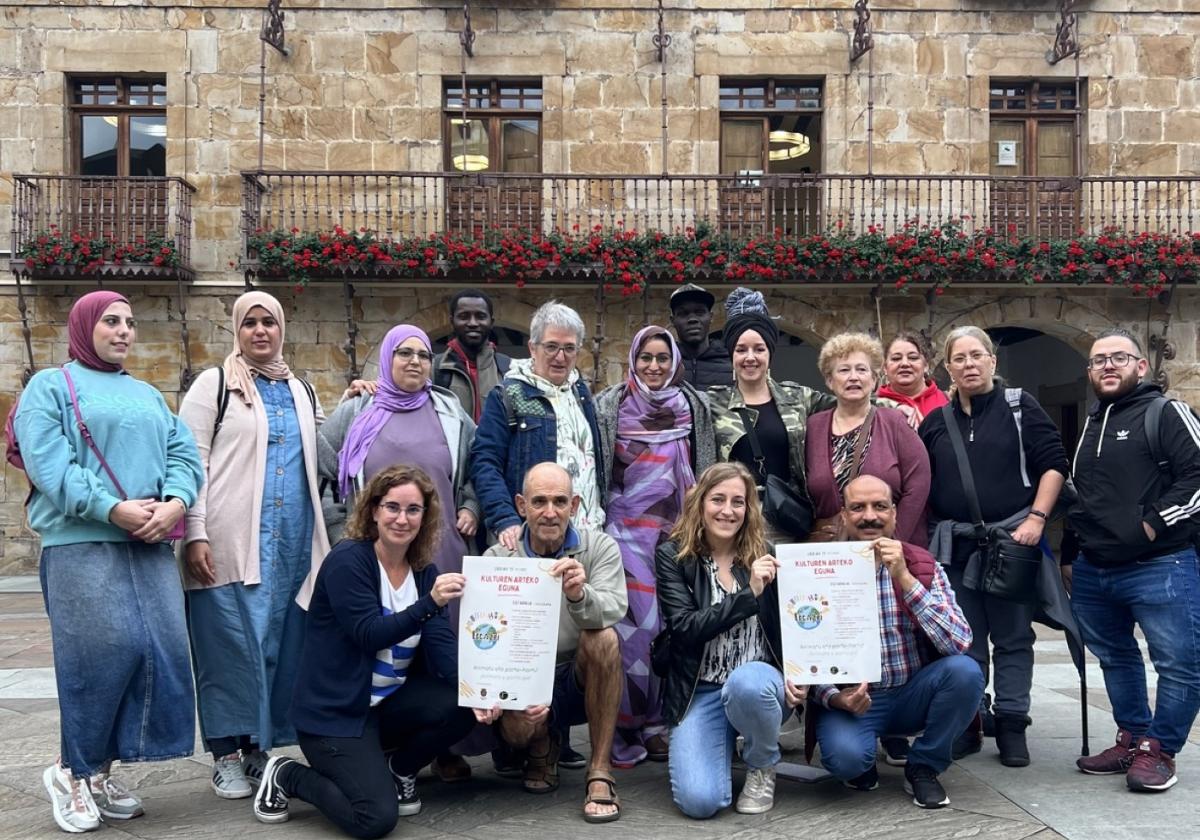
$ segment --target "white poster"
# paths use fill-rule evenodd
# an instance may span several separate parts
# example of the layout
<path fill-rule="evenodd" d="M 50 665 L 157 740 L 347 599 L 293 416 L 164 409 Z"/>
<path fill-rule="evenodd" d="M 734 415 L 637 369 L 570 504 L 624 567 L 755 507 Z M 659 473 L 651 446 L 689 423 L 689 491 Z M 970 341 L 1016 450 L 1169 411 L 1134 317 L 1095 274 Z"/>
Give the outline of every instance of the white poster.
<path fill-rule="evenodd" d="M 997 141 L 997 165 L 1002 166 L 1017 166 L 1017 141 Z"/>
<path fill-rule="evenodd" d="M 881 654 L 879 608 L 874 553 L 869 541 L 779 545 L 775 549 L 779 563 L 778 585 L 785 676 L 797 685 L 840 684 L 878 681 L 881 676 Z"/>
<path fill-rule="evenodd" d="M 464 557 L 463 570 L 466 581 L 461 603 L 458 636 L 459 705 L 464 707 L 521 710 L 531 705 L 548 704 L 552 701 L 562 591 L 560 578 L 549 574 L 553 559 L 480 557 Z"/>

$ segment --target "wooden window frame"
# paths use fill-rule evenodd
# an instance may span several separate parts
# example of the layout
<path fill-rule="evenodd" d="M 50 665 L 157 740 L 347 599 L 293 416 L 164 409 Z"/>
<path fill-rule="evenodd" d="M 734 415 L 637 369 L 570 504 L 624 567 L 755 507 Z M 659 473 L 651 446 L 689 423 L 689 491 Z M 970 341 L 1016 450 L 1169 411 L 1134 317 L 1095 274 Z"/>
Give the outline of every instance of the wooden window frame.
<path fill-rule="evenodd" d="M 1070 123 L 1086 115 L 1086 79 L 1080 79 L 1077 95 L 1074 99 L 1074 107 L 1063 107 L 1062 89 L 1076 87 L 1074 78 L 1068 80 L 1056 79 L 989 79 L 989 122 L 1024 121 L 1025 171 L 1019 175 L 1034 177 L 1039 175 L 1037 163 L 1038 129 L 1039 123 Z M 1022 98 L 1026 100 L 1024 108 L 1008 108 L 1003 106 L 1019 97 L 1005 94 L 994 95 L 993 91 L 1016 86 L 1024 86 L 1028 89 Z M 1057 109 L 1037 108 L 1042 86 L 1052 86 L 1061 90 L 1054 98 Z M 1082 176 L 1085 151 L 1076 144 L 1072 151 L 1074 172 L 1071 177 Z M 1001 103 L 1001 107 L 996 107 L 997 102 Z"/>
<path fill-rule="evenodd" d="M 117 177 L 129 177 L 130 130 L 129 117 L 134 116 L 161 116 L 165 123 L 167 109 L 166 100 L 166 76 L 159 74 L 139 74 L 135 73 L 115 76 L 107 74 L 73 74 L 68 77 L 71 141 L 70 163 L 72 174 L 81 175 L 83 166 L 83 116 L 113 116 L 117 118 Z M 79 86 L 83 84 L 112 82 L 117 90 L 117 104 L 79 103 Z M 151 86 L 150 98 L 156 97 L 152 86 L 159 84 L 163 85 L 162 104 L 128 105 L 130 94 L 129 88 L 136 84 L 147 84 Z"/>
<path fill-rule="evenodd" d="M 443 79 L 442 106 L 443 167 L 446 172 L 456 173 L 460 171 L 453 168 L 452 159 L 456 151 L 452 119 L 463 119 L 464 111 L 461 102 L 466 99 L 465 118 L 485 121 L 488 133 L 489 159 L 501 160 L 501 124 L 506 119 L 534 120 L 537 124 L 537 172 L 543 172 L 543 121 L 545 88 L 541 79 L 518 77 L 467 78 L 466 90 L 462 90 L 461 78 L 454 77 Z M 537 89 L 537 96 L 521 92 L 515 97 L 522 103 L 536 99 L 537 107 L 498 107 L 503 98 L 502 89 L 508 86 Z M 487 105 L 480 105 L 472 92 L 486 85 Z M 459 105 L 450 106 L 451 91 L 459 91 Z M 489 169 L 475 174 L 504 174 L 502 170 Z"/>
<path fill-rule="evenodd" d="M 764 164 L 764 177 L 771 174 L 769 167 L 770 139 L 770 117 L 782 114 L 803 114 L 820 116 L 822 130 L 824 126 L 824 78 L 795 78 L 791 77 L 749 78 L 723 78 L 719 82 L 718 94 L 720 121 L 733 120 L 761 119 L 763 123 L 761 156 Z M 789 86 L 816 88 L 818 107 L 778 106 L 777 88 Z M 752 87 L 763 87 L 763 106 L 746 105 L 746 100 L 759 98 L 749 96 L 743 91 Z M 724 91 L 731 88 L 739 88 L 742 92 L 736 94 L 737 108 L 723 104 L 727 96 Z M 723 131 L 719 131 L 718 161 L 724 161 L 724 148 Z M 818 172 L 824 169 L 824 146 L 822 142 Z"/>

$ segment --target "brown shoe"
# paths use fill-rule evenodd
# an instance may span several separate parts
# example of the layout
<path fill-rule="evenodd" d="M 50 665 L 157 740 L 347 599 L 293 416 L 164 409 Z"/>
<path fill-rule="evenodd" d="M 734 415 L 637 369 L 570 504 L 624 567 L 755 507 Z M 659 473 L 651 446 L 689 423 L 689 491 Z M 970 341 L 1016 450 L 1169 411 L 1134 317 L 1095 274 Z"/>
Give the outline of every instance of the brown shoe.
<path fill-rule="evenodd" d="M 666 762 L 669 758 L 669 743 L 666 737 L 661 734 L 656 734 L 647 739 L 644 743 L 647 753 L 647 759 L 656 762 Z"/>
<path fill-rule="evenodd" d="M 471 766 L 460 756 L 447 754 L 442 756 L 435 757 L 430 766 L 431 772 L 442 781 L 448 783 L 460 782 L 470 779 L 472 772 Z"/>

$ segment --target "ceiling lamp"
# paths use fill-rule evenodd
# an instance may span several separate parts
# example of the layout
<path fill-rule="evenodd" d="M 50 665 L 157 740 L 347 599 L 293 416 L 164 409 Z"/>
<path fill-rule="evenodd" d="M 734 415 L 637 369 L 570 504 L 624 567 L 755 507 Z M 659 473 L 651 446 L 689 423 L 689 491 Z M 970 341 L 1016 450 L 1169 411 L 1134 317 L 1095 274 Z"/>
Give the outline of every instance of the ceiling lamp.
<path fill-rule="evenodd" d="M 475 154 L 466 154 L 452 156 L 452 165 L 455 170 L 473 172 L 487 170 L 489 166 L 489 159 L 487 155 Z"/>
<path fill-rule="evenodd" d="M 774 130 L 769 133 L 768 138 L 771 145 L 780 144 L 782 148 L 771 148 L 769 152 L 769 160 L 780 161 L 801 157 L 811 151 L 811 143 L 808 137 L 800 133 L 781 130 Z"/>

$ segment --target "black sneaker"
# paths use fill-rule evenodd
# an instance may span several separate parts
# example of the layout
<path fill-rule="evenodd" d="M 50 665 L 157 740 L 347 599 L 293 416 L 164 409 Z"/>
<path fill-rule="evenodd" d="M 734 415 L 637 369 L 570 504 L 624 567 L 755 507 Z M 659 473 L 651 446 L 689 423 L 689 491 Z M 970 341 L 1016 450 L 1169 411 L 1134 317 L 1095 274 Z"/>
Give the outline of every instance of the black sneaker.
<path fill-rule="evenodd" d="M 561 745 L 560 754 L 558 765 L 569 769 L 580 769 L 586 767 L 588 763 L 588 759 L 582 754 L 575 750 L 564 740 Z"/>
<path fill-rule="evenodd" d="M 921 808 L 934 809 L 945 807 L 950 804 L 950 800 L 938 779 L 938 774 L 931 768 L 925 765 L 909 763 L 905 768 L 905 791 L 913 796 L 913 803 Z"/>
<path fill-rule="evenodd" d="M 288 821 L 288 796 L 279 784 L 278 777 L 282 768 L 295 760 L 283 756 L 275 755 L 268 760 L 263 770 L 262 781 L 254 798 L 253 808 L 256 819 L 263 823 L 281 823 Z"/>
<path fill-rule="evenodd" d="M 909 749 L 910 745 L 906 737 L 894 736 L 885 736 L 880 739 L 885 755 L 885 762 L 891 766 L 903 767 L 907 764 Z"/>
<path fill-rule="evenodd" d="M 879 780 L 877 765 L 873 764 L 867 771 L 852 779 L 843 782 L 844 786 L 850 789 L 865 792 L 874 790 L 878 788 Z"/>
<path fill-rule="evenodd" d="M 959 735 L 953 742 L 952 751 L 952 756 L 955 761 L 960 760 L 968 755 L 980 752 L 982 745 L 982 738 L 977 730 L 967 730 Z"/>
<path fill-rule="evenodd" d="M 403 776 L 393 773 L 393 778 L 395 782 L 398 796 L 398 816 L 412 816 L 418 814 L 423 806 L 416 790 L 416 774 Z"/>

